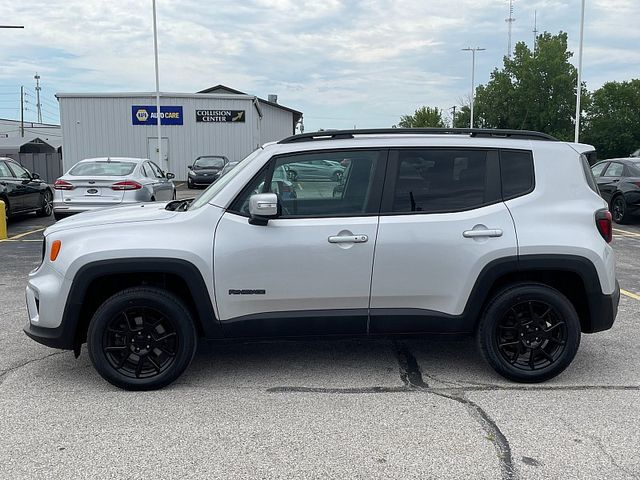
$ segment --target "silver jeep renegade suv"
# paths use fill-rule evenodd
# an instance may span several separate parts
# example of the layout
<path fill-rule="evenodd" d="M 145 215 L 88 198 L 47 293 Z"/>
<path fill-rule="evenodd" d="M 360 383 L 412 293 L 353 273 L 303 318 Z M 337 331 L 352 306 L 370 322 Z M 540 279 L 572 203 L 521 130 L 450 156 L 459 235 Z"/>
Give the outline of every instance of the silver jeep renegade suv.
<path fill-rule="evenodd" d="M 199 337 L 211 340 L 325 335 L 366 336 L 448 333 L 474 334 L 483 357 L 498 373 L 517 382 L 540 382 L 559 374 L 570 364 L 578 349 L 581 334 L 610 329 L 616 315 L 619 297 L 611 239 L 611 217 L 590 173 L 587 157 L 593 154 L 592 146 L 562 142 L 536 132 L 485 130 L 416 130 L 394 129 L 319 132 L 294 136 L 258 149 L 196 199 L 123 207 L 83 214 L 58 222 L 46 230 L 42 264 L 30 274 L 26 291 L 29 320 L 25 333 L 45 345 L 79 352 L 84 341 L 96 370 L 108 381 L 124 389 L 145 390 L 163 387 L 177 378 L 192 361 Z"/>

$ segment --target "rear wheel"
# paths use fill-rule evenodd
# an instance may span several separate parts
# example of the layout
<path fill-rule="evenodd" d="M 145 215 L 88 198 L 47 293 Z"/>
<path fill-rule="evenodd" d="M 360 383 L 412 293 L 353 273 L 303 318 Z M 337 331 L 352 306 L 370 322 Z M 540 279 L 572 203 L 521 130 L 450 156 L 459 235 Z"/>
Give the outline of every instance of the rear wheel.
<path fill-rule="evenodd" d="M 623 195 L 618 195 L 612 200 L 611 209 L 612 217 L 615 222 L 619 224 L 624 224 L 629 222 L 629 216 L 627 210 L 626 201 Z"/>
<path fill-rule="evenodd" d="M 41 198 L 41 207 L 36 211 L 36 215 L 40 217 L 46 217 L 50 216 L 53 210 L 53 195 L 50 190 L 45 190 Z"/>
<path fill-rule="evenodd" d="M 114 385 L 127 390 L 150 390 L 162 388 L 177 379 L 191 362 L 196 351 L 197 339 L 194 323 L 188 310 L 179 298 L 161 289 L 146 287 L 137 287 L 124 290 L 114 295 L 102 304 L 92 318 L 87 335 L 87 345 L 90 358 L 94 366 L 101 376 Z"/>
<path fill-rule="evenodd" d="M 546 285 L 532 283 L 515 285 L 499 292 L 488 305 L 481 319 L 477 334 L 477 338 L 481 353 L 487 362 L 501 375 L 511 380 L 529 383 L 541 382 L 554 377 L 560 373 L 571 363 L 579 347 L 581 331 L 578 315 L 570 301 L 560 292 Z"/>

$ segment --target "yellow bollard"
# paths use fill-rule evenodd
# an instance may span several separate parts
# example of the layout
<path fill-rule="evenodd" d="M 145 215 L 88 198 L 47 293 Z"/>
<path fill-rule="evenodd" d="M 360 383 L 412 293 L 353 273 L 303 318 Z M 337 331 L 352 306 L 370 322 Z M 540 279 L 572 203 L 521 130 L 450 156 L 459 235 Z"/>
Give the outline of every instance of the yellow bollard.
<path fill-rule="evenodd" d="M 5 211 L 6 205 L 4 201 L 0 200 L 0 240 L 3 240 L 7 238 L 7 233 L 6 216 Z"/>

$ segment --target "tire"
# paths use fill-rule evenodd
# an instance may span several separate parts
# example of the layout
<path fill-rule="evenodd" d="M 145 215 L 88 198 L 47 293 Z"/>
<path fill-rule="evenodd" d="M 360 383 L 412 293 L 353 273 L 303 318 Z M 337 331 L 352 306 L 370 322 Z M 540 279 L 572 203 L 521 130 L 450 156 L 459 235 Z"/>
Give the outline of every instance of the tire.
<path fill-rule="evenodd" d="M 52 214 L 53 210 L 53 195 L 51 191 L 47 189 L 44 192 L 41 198 L 41 207 L 36 212 L 37 217 L 48 217 Z"/>
<path fill-rule="evenodd" d="M 614 222 L 618 224 L 625 224 L 629 222 L 629 216 L 625 198 L 621 193 L 612 199 L 610 209 Z"/>
<path fill-rule="evenodd" d="M 187 183 L 187 188 L 189 189 L 193 189 L 194 187 L 192 183 L 190 183 L 192 182 L 188 180 Z"/>
<path fill-rule="evenodd" d="M 484 310 L 477 332 L 477 341 L 482 356 L 496 372 L 506 378 L 517 382 L 530 383 L 542 382 L 558 375 L 571 363 L 577 352 L 580 342 L 581 328 L 578 316 L 571 302 L 561 293 L 555 289 L 543 284 L 531 283 L 521 283 L 506 288 L 495 295 Z"/>
<path fill-rule="evenodd" d="M 150 202 L 155 202 L 156 200 L 154 196 L 153 195 L 150 199 Z"/>
<path fill-rule="evenodd" d="M 148 287 L 136 287 L 123 290 L 106 300 L 95 313 L 90 323 L 87 335 L 87 346 L 90 359 L 99 374 L 110 383 L 125 390 L 154 390 L 167 386 L 181 375 L 191 362 L 195 354 L 197 343 L 197 337 L 194 322 L 188 310 L 179 298 L 163 289 Z"/>
<path fill-rule="evenodd" d="M 55 220 L 58 221 L 62 219 L 66 218 L 66 215 L 57 213 L 54 211 L 53 215 Z"/>

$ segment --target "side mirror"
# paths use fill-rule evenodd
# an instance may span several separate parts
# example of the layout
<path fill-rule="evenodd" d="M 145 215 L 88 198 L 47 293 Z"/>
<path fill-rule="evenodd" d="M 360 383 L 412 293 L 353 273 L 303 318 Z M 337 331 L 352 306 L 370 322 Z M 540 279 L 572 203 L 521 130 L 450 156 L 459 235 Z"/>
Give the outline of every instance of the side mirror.
<path fill-rule="evenodd" d="M 40 179 L 40 177 L 38 173 L 32 173 L 31 175 L 32 179 L 36 180 L 39 179 Z"/>
<path fill-rule="evenodd" d="M 172 172 L 167 172 L 166 175 L 165 175 L 168 180 L 171 180 L 175 178 L 175 174 L 171 173 Z"/>
<path fill-rule="evenodd" d="M 192 165 L 188 165 L 187 167 L 190 171 L 191 169 L 192 171 L 193 167 Z"/>
<path fill-rule="evenodd" d="M 255 194 L 250 197 L 249 202 L 249 210 L 250 216 L 249 223 L 252 225 L 260 225 L 264 226 L 267 225 L 269 219 L 277 218 L 279 216 L 278 199 L 277 195 L 274 193 L 263 193 L 261 194 Z"/>

